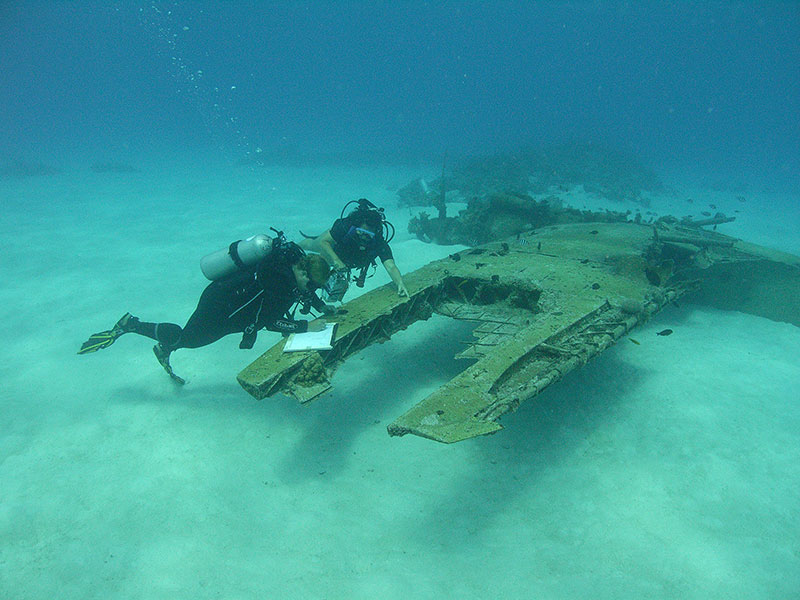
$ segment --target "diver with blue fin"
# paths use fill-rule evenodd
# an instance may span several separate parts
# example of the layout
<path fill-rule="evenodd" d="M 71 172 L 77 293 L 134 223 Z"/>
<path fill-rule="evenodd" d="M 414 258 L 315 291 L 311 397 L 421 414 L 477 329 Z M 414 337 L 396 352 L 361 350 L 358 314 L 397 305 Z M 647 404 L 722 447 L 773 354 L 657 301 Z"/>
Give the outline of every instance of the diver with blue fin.
<path fill-rule="evenodd" d="M 196 348 L 210 344 L 231 333 L 242 333 L 241 349 L 253 348 L 258 330 L 263 328 L 287 334 L 325 329 L 325 319 L 295 320 L 292 308 L 299 305 L 301 314 L 308 314 L 312 309 L 327 315 L 335 311 L 334 307 L 323 302 L 314 291 L 327 283 L 331 272 L 328 262 L 319 254 L 308 254 L 295 243 L 286 241 L 282 232 L 276 231 L 278 237 L 256 236 L 235 242 L 227 248 L 205 257 L 201 263 L 202 271 L 212 281 L 203 291 L 196 309 L 183 327 L 173 323 L 145 322 L 127 313 L 109 330 L 92 334 L 79 350 L 77 354 L 87 354 L 109 347 L 123 334 L 134 333 L 155 340 L 154 353 L 159 362 L 174 381 L 182 385 L 186 381 L 174 373 L 170 364 L 170 353 L 181 348 Z"/>
<path fill-rule="evenodd" d="M 326 299 L 332 302 L 341 301 L 347 290 L 352 279 L 358 287 L 363 287 L 370 267 L 376 268 L 376 258 L 380 260 L 396 287 L 398 295 L 407 297 L 408 293 L 401 274 L 395 263 L 389 244 L 395 233 L 393 225 L 386 219 L 383 209 L 377 207 L 366 198 L 347 202 L 343 208 L 340 216 L 327 231 L 315 237 L 301 233 L 305 239 L 300 242 L 302 248 L 319 253 L 330 263 L 335 271 L 325 287 Z M 346 217 L 345 212 L 353 204 L 357 205 Z M 354 270 L 358 275 L 351 276 Z"/>

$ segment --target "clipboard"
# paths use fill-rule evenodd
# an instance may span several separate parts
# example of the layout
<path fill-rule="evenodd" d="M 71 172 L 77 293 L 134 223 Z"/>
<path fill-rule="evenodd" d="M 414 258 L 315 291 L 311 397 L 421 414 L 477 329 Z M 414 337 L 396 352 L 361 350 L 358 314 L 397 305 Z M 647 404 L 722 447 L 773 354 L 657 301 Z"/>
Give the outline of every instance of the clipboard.
<path fill-rule="evenodd" d="M 283 348 L 283 352 L 292 352 L 318 350 L 331 350 L 335 337 L 335 333 L 338 323 L 332 323 L 328 322 L 323 330 L 316 332 L 307 332 L 290 334 Z"/>

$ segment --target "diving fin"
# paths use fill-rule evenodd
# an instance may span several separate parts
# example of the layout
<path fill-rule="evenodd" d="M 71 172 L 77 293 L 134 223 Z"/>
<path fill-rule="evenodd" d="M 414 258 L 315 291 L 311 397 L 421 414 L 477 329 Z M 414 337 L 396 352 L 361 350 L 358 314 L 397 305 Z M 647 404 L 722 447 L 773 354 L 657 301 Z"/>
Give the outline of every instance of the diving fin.
<path fill-rule="evenodd" d="M 115 342 L 117 338 L 124 334 L 133 330 L 133 325 L 138 320 L 129 313 L 125 313 L 112 328 L 112 329 L 92 334 L 82 345 L 77 354 L 88 354 L 106 348 Z"/>
<path fill-rule="evenodd" d="M 170 351 L 165 349 L 160 343 L 153 346 L 153 351 L 158 361 L 167 373 L 172 379 L 172 380 L 181 385 L 183 385 L 187 382 L 182 378 L 174 373 L 169 361 Z"/>

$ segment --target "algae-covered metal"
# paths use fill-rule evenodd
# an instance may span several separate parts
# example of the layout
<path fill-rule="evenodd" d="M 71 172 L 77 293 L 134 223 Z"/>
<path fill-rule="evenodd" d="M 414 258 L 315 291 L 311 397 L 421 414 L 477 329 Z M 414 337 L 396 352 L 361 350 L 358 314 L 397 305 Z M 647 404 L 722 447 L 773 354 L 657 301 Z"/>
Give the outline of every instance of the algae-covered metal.
<path fill-rule="evenodd" d="M 239 383 L 259 400 L 281 392 L 305 403 L 330 389 L 334 370 L 348 357 L 374 342 L 383 342 L 412 323 L 438 313 L 454 319 L 475 322 L 474 341 L 458 356 L 474 359 L 474 363 L 388 426 L 389 435 L 413 434 L 443 442 L 454 442 L 500 430 L 499 418 L 584 363 L 676 299 L 695 289 L 697 299 L 714 304 L 714 290 L 726 285 L 725 305 L 800 325 L 800 259 L 697 228 L 644 225 L 632 223 L 581 223 L 548 227 L 501 242 L 494 242 L 462 251 L 418 269 L 404 277 L 410 296 L 402 299 L 387 285 L 345 303 L 346 314 L 338 315 L 338 334 L 331 351 L 282 353 L 282 340 L 238 374 Z M 738 296 L 744 309 L 735 304 Z"/>

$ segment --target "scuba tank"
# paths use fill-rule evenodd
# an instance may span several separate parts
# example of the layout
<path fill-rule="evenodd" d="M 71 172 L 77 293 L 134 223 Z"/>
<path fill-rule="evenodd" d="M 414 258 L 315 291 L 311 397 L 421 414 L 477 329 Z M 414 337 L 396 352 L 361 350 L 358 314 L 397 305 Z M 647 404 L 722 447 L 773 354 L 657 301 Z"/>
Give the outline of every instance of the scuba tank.
<path fill-rule="evenodd" d="M 243 240 L 239 240 L 232 243 L 228 247 L 207 255 L 201 259 L 200 266 L 203 273 L 209 280 L 217 281 L 241 269 L 245 269 L 258 263 L 270 253 L 274 246 L 274 239 L 264 234 L 258 234 Z"/>

